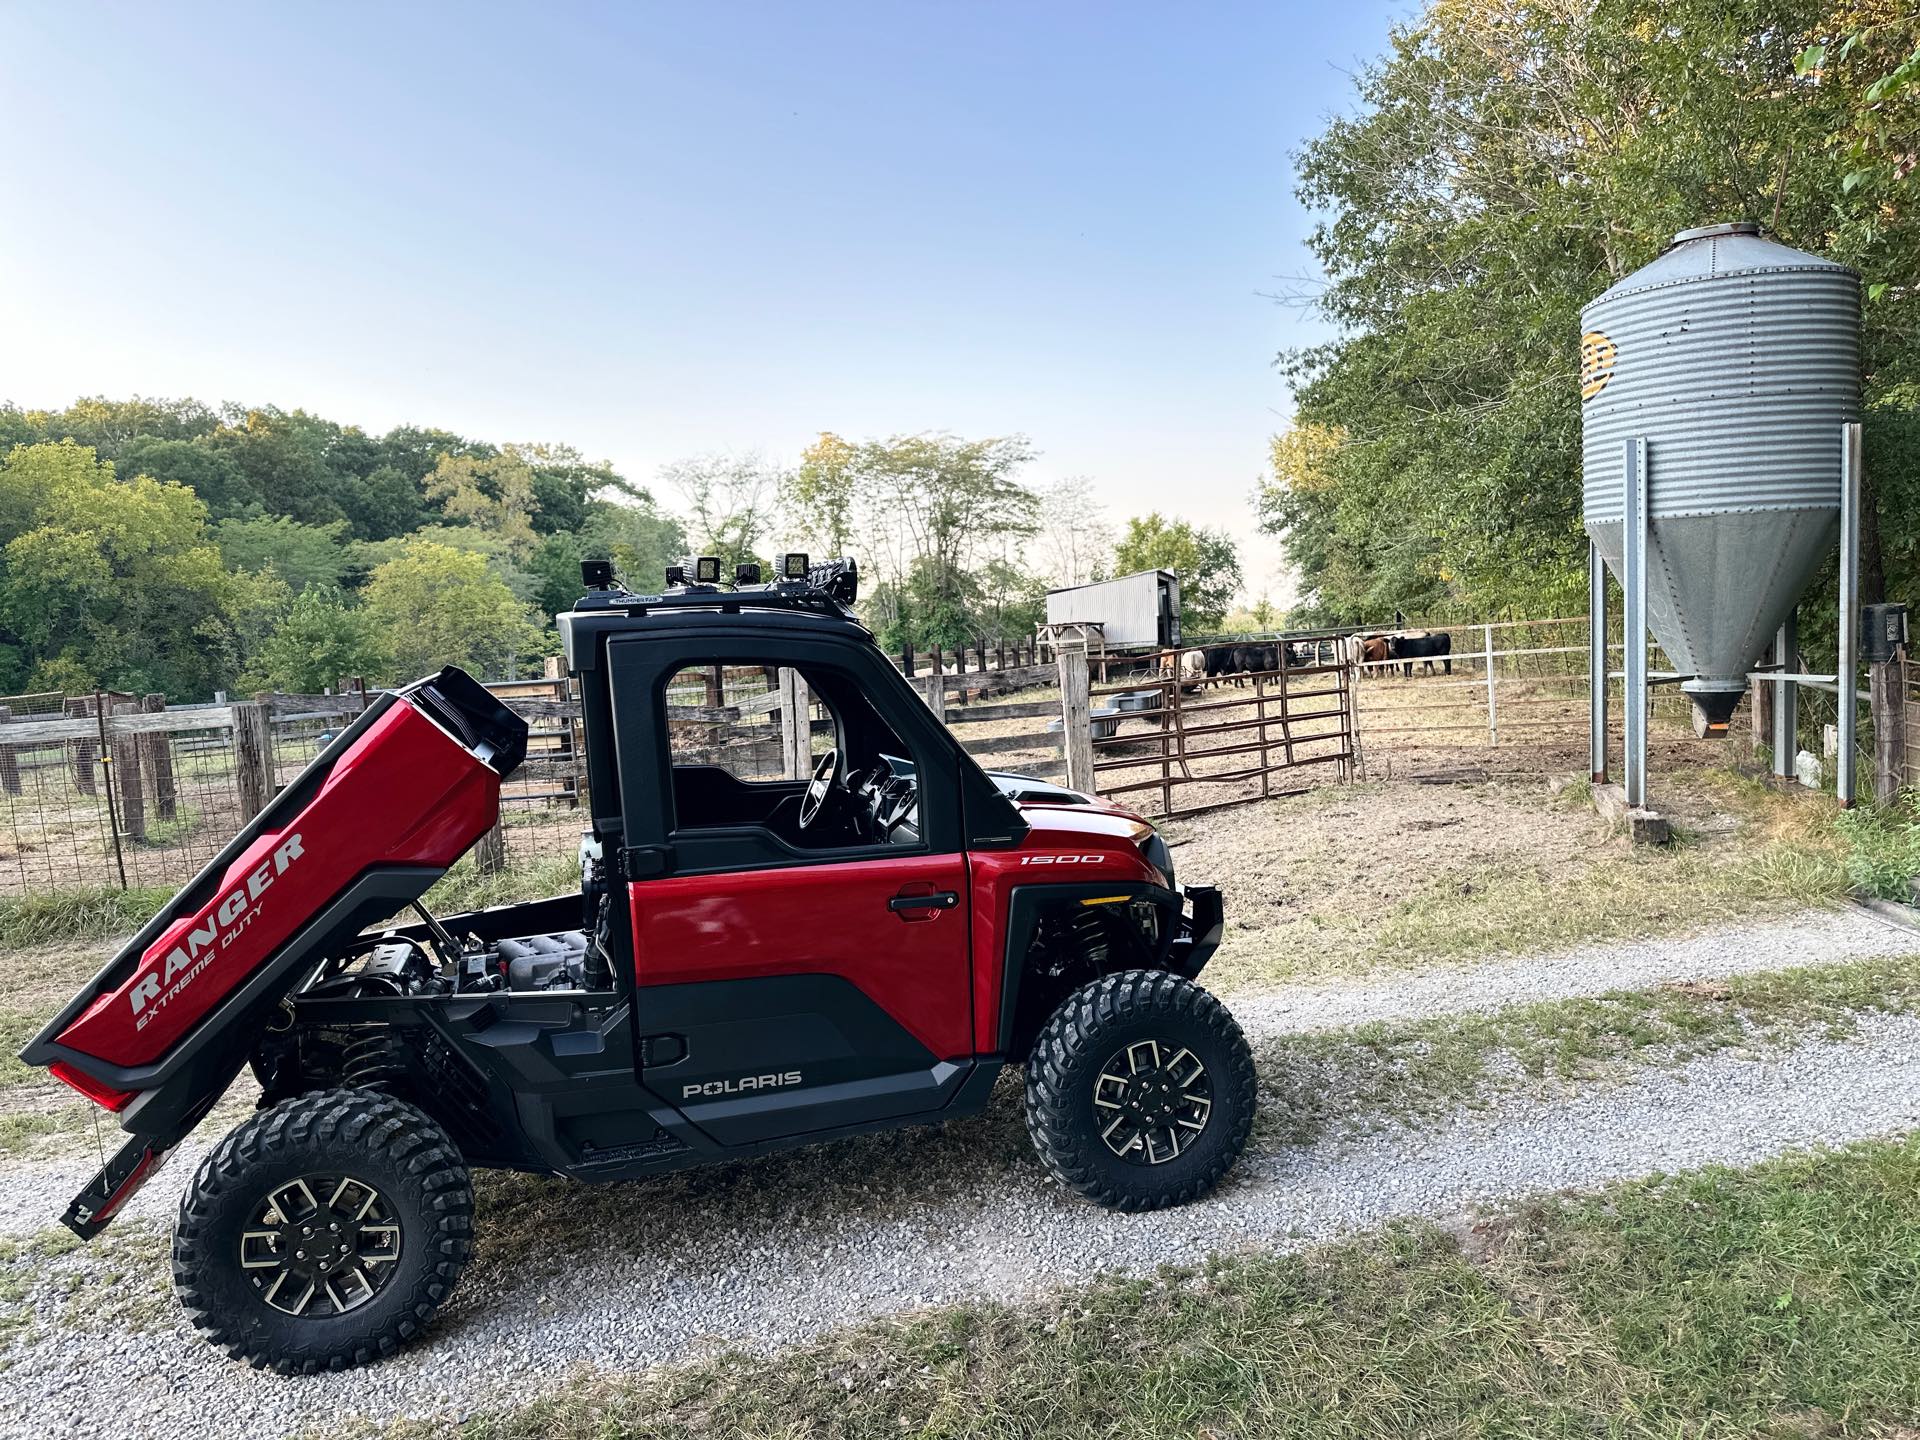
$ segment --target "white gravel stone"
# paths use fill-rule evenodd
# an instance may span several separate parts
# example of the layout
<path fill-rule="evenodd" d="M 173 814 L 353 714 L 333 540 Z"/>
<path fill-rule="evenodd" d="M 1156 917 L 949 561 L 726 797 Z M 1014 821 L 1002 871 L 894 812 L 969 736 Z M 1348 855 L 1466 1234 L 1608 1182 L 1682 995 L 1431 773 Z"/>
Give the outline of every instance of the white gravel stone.
<path fill-rule="evenodd" d="M 987 1117 L 605 1189 L 595 1205 L 564 1180 L 481 1187 L 482 1251 L 427 1341 L 369 1369 L 291 1381 L 228 1363 L 173 1318 L 156 1330 L 103 1337 L 53 1325 L 1 1352 L 0 1434 L 45 1436 L 118 1434 L 274 1436 L 360 1417 L 461 1416 L 562 1386 L 576 1367 L 630 1369 L 724 1345 L 777 1346 L 862 1318 L 974 1297 L 1026 1297 L 1109 1270 L 1138 1271 L 1251 1247 L 1292 1249 L 1403 1215 L 1452 1215 L 1474 1204 L 1712 1163 L 1750 1164 L 1787 1149 L 1898 1132 L 1920 1124 L 1920 1016 L 1866 1015 L 1847 1042 L 1812 1040 L 1778 1054 L 1723 1053 L 1554 1099 L 1516 1097 L 1429 1126 L 1252 1151 L 1218 1194 L 1185 1209 L 1135 1217 L 1099 1211 L 1049 1183 L 1024 1149 L 1012 1087 L 1004 1087 Z M 1255 1036 L 1397 1016 L 1489 1009 L 1518 1001 L 1919 950 L 1916 938 L 1851 911 L 1720 931 L 1688 941 L 1585 948 L 1559 955 L 1234 1001 Z M 16 1233 L 46 1226 L 87 1173 L 90 1156 L 0 1173 L 0 1213 Z M 529 1183 L 551 1190 L 550 1235 L 528 1248 L 524 1208 L 512 1216 L 523 1242 L 513 1255 L 488 1254 L 487 1211 L 522 1204 Z M 163 1225 L 180 1183 L 169 1175 L 122 1224 Z"/>

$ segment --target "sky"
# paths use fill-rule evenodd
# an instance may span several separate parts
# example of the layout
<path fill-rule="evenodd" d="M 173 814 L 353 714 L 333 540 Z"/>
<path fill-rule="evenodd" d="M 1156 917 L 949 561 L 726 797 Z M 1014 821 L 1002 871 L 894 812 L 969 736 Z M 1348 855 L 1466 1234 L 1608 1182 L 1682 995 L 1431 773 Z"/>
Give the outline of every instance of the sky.
<path fill-rule="evenodd" d="M 54 408 L 82 395 L 180 397 L 297 407 L 377 432 L 399 423 L 433 424 L 494 441 L 565 441 L 643 481 L 685 455 L 754 452 L 789 462 L 822 429 L 857 438 L 937 429 L 973 437 L 1024 432 L 1041 453 L 1026 479 L 1092 476 L 1113 522 L 1154 509 L 1230 530 L 1241 543 L 1249 596 L 1288 594 L 1277 544 L 1256 534 L 1250 496 L 1289 404 L 1273 356 L 1324 333 L 1310 317 L 1269 297 L 1314 272 L 1289 156 L 1331 116 L 1353 108 L 1351 71 L 1381 50 L 1406 4 L 890 3 L 302 6 L 93 5 L 12 0 L 0 9 L 0 400 Z"/>

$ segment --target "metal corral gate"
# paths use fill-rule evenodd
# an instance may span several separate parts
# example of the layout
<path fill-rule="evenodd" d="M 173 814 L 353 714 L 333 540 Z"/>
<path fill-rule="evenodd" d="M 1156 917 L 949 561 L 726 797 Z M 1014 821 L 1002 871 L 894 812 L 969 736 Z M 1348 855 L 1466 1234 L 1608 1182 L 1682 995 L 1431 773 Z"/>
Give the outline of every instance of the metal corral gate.
<path fill-rule="evenodd" d="M 1330 777 L 1342 781 L 1354 778 L 1359 759 L 1351 670 L 1339 660 L 1339 647 L 1295 638 L 1291 641 L 1236 642 L 1160 652 L 1136 662 L 1135 675 L 1089 688 L 1089 711 L 1097 792 L 1105 799 L 1157 796 L 1160 815 L 1187 813 L 1305 789 L 1299 784 L 1275 785 L 1276 776 L 1292 782 L 1312 767 L 1330 767 Z M 1334 663 L 1291 663 L 1301 655 L 1334 656 Z"/>

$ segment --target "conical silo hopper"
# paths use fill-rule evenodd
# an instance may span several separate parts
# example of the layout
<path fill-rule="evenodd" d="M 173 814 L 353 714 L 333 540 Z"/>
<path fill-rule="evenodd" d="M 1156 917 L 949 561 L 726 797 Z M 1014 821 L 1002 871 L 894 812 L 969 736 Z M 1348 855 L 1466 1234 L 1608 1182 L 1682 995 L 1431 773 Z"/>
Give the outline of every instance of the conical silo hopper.
<path fill-rule="evenodd" d="M 1723 733 L 1752 669 L 1833 543 L 1838 527 L 1841 484 L 1840 426 L 1859 417 L 1859 284 L 1854 271 L 1763 238 L 1757 225 L 1741 223 L 1683 231 L 1660 257 L 1610 288 L 1582 310 L 1584 528 L 1617 578 L 1623 575 L 1623 441 L 1648 440 L 1647 622 L 1693 699 L 1700 733 Z"/>

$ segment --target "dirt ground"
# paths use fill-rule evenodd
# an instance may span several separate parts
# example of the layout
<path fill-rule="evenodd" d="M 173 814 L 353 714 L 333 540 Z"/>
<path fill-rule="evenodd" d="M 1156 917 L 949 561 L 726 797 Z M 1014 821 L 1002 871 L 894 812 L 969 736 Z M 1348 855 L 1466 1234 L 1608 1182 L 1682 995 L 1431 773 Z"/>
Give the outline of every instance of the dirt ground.
<path fill-rule="evenodd" d="M 1821 823 L 1831 806 L 1817 796 L 1779 796 L 1726 770 L 1668 771 L 1657 798 L 1676 826 L 1677 843 L 1666 849 L 1635 848 L 1594 813 L 1583 781 L 1556 791 L 1547 779 L 1496 780 L 1463 785 L 1384 780 L 1339 786 L 1164 822 L 1180 880 L 1219 885 L 1226 900 L 1227 938 L 1207 973 L 1210 985 L 1226 990 L 1369 969 L 1406 968 L 1489 953 L 1554 948 L 1590 940 L 1685 929 L 1743 915 L 1820 902 L 1842 889 L 1838 852 Z"/>

